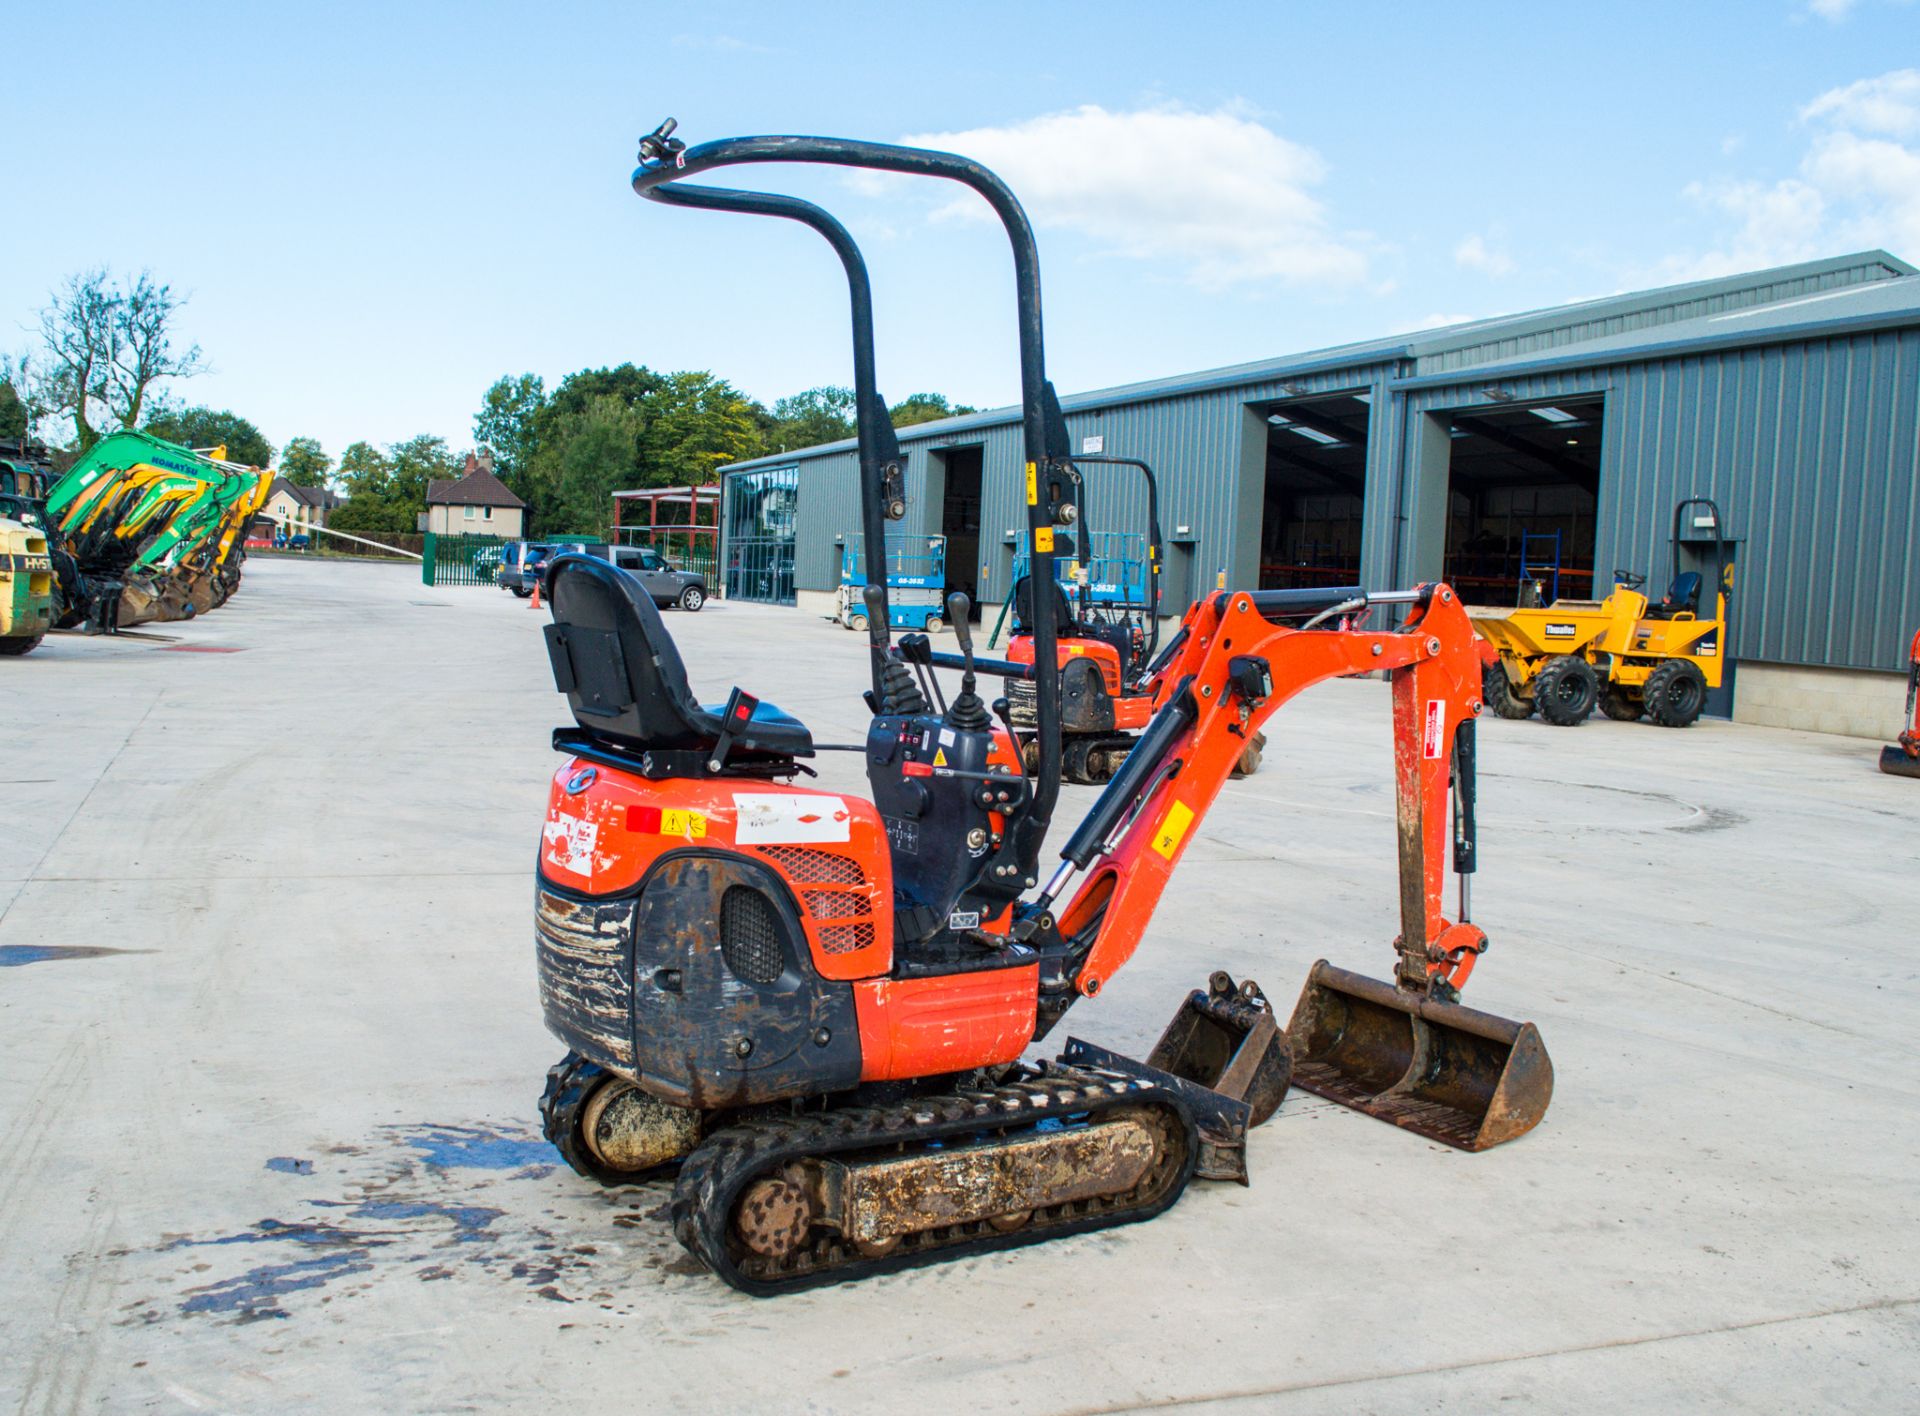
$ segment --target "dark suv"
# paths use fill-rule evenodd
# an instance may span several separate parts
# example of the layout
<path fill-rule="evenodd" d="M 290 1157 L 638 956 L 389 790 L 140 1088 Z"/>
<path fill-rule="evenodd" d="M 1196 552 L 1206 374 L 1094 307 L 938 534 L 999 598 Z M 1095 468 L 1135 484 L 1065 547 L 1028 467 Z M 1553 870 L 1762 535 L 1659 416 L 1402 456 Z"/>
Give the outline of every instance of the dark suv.
<path fill-rule="evenodd" d="M 548 560 L 560 553 L 585 551 L 591 549 L 583 542 L 547 542 L 525 541 L 510 543 L 501 549 L 501 561 L 496 574 L 496 583 L 521 598 L 530 597 Z"/>
<path fill-rule="evenodd" d="M 676 604 L 684 610 L 698 612 L 709 595 L 705 576 L 680 570 L 670 564 L 655 550 L 630 546 L 592 545 L 584 548 L 587 555 L 606 560 L 635 577 L 658 605 L 663 607 Z"/>

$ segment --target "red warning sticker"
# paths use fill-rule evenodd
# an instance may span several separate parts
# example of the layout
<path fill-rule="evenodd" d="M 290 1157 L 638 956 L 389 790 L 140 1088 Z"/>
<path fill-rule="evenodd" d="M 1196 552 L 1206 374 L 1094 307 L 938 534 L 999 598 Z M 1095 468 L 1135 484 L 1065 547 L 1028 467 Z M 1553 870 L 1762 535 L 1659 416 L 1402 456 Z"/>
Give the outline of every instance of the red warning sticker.
<path fill-rule="evenodd" d="M 1443 700 L 1428 700 L 1423 737 L 1423 756 L 1428 759 L 1436 759 L 1442 756 L 1444 732 L 1445 707 Z"/>

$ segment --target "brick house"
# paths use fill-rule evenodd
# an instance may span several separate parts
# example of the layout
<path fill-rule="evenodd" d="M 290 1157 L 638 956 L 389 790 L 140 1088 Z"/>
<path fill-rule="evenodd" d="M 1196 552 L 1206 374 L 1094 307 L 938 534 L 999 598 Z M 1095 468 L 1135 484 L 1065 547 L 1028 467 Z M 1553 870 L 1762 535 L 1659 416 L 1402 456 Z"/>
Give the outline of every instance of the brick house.
<path fill-rule="evenodd" d="M 524 536 L 525 503 L 493 474 L 491 453 L 469 454 L 460 479 L 430 481 L 423 530 L 437 535 L 482 534 L 518 540 Z"/>

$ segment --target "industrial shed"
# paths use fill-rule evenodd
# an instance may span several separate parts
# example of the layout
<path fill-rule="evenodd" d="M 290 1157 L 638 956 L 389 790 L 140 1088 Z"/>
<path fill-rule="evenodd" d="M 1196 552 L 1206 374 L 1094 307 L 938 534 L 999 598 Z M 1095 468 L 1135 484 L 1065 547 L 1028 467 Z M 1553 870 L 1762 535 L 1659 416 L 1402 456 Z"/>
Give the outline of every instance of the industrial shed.
<path fill-rule="evenodd" d="M 1525 567 L 1570 599 L 1606 593 L 1615 567 L 1647 572 L 1656 587 L 1675 572 L 1667 546 L 1675 502 L 1694 495 L 1716 499 L 1739 552 L 1729 651 L 1739 666 L 1731 710 L 1739 719 L 1880 737 L 1898 730 L 1905 652 L 1920 614 L 1920 273 L 1879 250 L 1063 397 L 1073 447 L 1147 459 L 1160 473 L 1169 614 L 1210 589 L 1355 582 L 1381 589 L 1445 575 L 1473 602 L 1512 605 Z M 844 541 L 858 525 L 855 455 L 850 440 L 723 468 L 726 593 L 830 612 Z M 910 509 L 900 531 L 947 536 L 949 587 L 969 590 L 989 620 L 1009 590 L 1022 512 L 1019 410 L 1008 408 L 903 429 Z M 1089 510 L 1098 529 L 1131 529 L 1143 520 L 1136 481 L 1106 468 L 1089 472 Z"/>

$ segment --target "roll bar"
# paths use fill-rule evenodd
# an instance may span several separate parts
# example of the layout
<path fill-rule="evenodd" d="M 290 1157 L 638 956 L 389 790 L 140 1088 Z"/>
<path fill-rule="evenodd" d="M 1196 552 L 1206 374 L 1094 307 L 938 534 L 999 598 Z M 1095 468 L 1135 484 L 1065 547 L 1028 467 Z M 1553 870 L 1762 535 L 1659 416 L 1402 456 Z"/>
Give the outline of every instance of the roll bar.
<path fill-rule="evenodd" d="M 1715 594 L 1725 596 L 1731 613 L 1732 587 L 1727 574 L 1730 566 L 1723 517 L 1715 500 L 1703 497 L 1694 497 L 1679 501 L 1675 507 L 1670 545 L 1671 579 L 1678 576 L 1680 569 L 1680 553 L 1684 517 L 1689 508 L 1703 506 L 1709 509 L 1713 517 L 1715 550 Z"/>
<path fill-rule="evenodd" d="M 678 123 L 670 118 L 639 142 L 639 163 L 630 179 L 636 194 L 676 205 L 669 193 L 724 193 L 718 200 L 698 195 L 676 204 L 780 215 L 812 226 L 833 243 L 844 261 L 859 254 L 841 226 L 809 203 L 720 189 L 675 187 L 685 179 L 723 167 L 775 163 L 840 166 L 941 178 L 970 187 L 988 202 L 1008 234 L 1014 266 L 1030 554 L 1033 571 L 1046 584 L 1053 579 L 1052 527 L 1072 524 L 1078 515 L 1064 421 L 1054 390 L 1046 378 L 1037 248 L 1030 222 L 1011 190 L 988 167 L 956 154 L 864 141 L 795 135 L 767 135 L 722 139 L 690 146 L 673 135 Z M 1035 632 L 1037 735 L 1040 756 L 1031 809 L 1018 822 L 1015 854 L 1023 881 L 1036 875 L 1040 845 L 1058 798 L 1061 747 L 1056 634 L 1051 617 L 1041 617 Z M 883 437 L 864 401 L 857 419 L 861 450 L 863 510 L 870 584 L 885 588 L 883 486 L 875 475 L 881 467 Z M 871 360 L 871 312 L 869 300 L 864 320 L 855 300 L 856 378 L 861 344 Z M 850 288 L 857 282 L 849 265 Z"/>
<path fill-rule="evenodd" d="M 656 187 L 645 193 L 654 200 L 675 206 L 775 217 L 805 224 L 825 238 L 841 261 L 848 283 L 853 346 L 855 416 L 860 452 L 860 481 L 863 491 L 877 489 L 876 493 L 862 496 L 862 524 L 867 584 L 879 587 L 879 614 L 869 612 L 870 672 L 876 698 L 883 692 L 882 679 L 892 629 L 886 602 L 887 569 L 883 523 L 904 516 L 904 464 L 887 407 L 877 388 L 870 278 L 863 255 L 844 226 L 823 208 L 796 197 L 706 186 L 669 184 Z"/>
<path fill-rule="evenodd" d="M 1076 467 L 1081 464 L 1128 466 L 1138 469 L 1144 478 L 1147 490 L 1149 570 L 1149 621 L 1147 646 L 1142 657 L 1151 662 L 1158 648 L 1161 595 L 1160 579 L 1163 545 L 1159 512 L 1157 478 L 1151 466 L 1141 459 L 1101 454 L 1073 455 L 1070 460 Z M 1083 503 L 1081 525 L 1090 552 L 1092 530 L 1088 513 Z"/>

